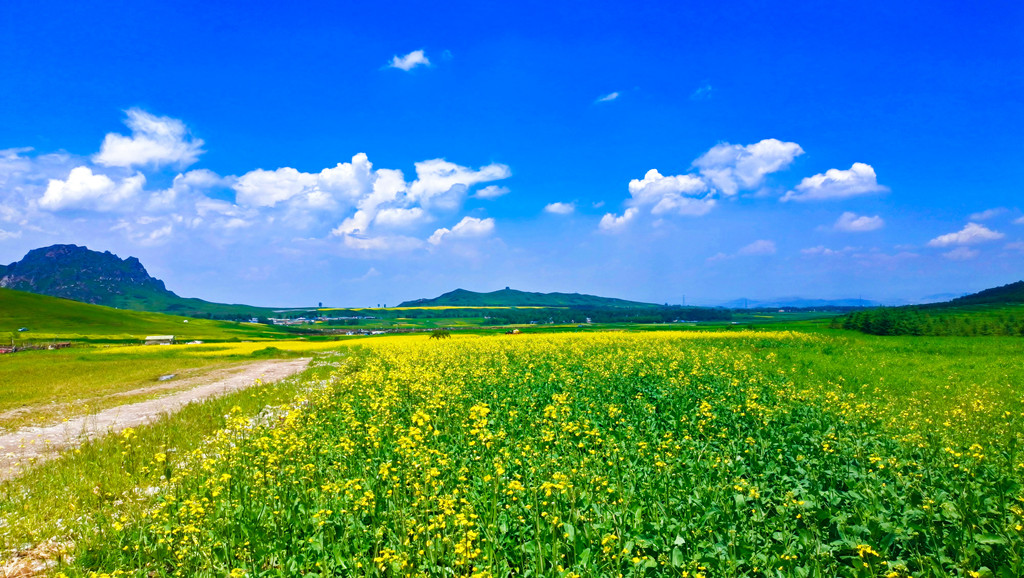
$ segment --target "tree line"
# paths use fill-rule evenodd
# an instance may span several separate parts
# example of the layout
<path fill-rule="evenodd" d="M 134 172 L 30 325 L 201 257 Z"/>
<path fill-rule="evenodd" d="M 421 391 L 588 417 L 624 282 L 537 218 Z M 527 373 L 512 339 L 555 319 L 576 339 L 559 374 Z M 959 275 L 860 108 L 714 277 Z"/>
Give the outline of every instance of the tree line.
<path fill-rule="evenodd" d="M 832 327 L 854 330 L 873 335 L 968 336 L 1024 336 L 1024 319 L 1018 313 L 997 311 L 973 314 L 968 312 L 933 314 L 916 307 L 883 307 L 855 312 L 833 319 Z"/>

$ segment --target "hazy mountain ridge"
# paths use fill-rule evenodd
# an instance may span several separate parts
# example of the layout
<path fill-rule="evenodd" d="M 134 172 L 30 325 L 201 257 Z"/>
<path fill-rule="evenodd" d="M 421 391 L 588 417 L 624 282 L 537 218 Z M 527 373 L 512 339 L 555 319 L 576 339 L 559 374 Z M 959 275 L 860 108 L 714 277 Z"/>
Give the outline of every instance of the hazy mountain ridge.
<path fill-rule="evenodd" d="M 646 308 L 659 307 L 655 304 L 647 303 L 575 293 L 546 293 L 518 291 L 506 287 L 505 289 L 491 292 L 476 292 L 463 289 L 457 289 L 431 299 L 417 299 L 401 303 L 399 307 L 472 306 L 481 307 L 604 307 L 627 308 Z"/>

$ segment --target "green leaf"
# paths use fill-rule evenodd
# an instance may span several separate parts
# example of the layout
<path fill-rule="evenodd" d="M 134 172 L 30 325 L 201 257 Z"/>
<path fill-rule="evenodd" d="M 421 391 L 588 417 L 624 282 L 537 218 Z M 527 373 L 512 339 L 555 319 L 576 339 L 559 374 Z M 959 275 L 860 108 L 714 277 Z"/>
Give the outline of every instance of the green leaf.
<path fill-rule="evenodd" d="M 974 539 L 978 544 L 995 545 L 1006 545 L 1008 541 L 1004 537 L 992 534 L 975 534 Z"/>

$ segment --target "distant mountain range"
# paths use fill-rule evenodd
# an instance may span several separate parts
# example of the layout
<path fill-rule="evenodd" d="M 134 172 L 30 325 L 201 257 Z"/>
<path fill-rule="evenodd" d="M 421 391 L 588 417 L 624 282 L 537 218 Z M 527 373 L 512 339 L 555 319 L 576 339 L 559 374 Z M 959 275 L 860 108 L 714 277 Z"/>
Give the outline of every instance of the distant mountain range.
<path fill-rule="evenodd" d="M 238 318 L 248 316 L 270 315 L 269 309 L 238 305 L 219 304 L 192 298 L 183 298 L 166 289 L 163 281 L 150 276 L 139 260 L 134 257 L 122 259 L 108 251 L 100 253 L 78 245 L 55 245 L 30 251 L 22 260 L 0 267 L 0 287 L 123 309 L 168 313 L 196 317 Z"/>
<path fill-rule="evenodd" d="M 0 287 L 130 310 L 168 313 L 186 316 L 234 319 L 246 317 L 269 317 L 274 315 L 273 309 L 234 304 L 220 304 L 193 298 L 183 298 L 166 288 L 164 282 L 151 276 L 135 256 L 123 259 L 109 252 L 97 252 L 78 245 L 54 245 L 30 251 L 22 260 L 0 267 Z M 432 299 L 419 299 L 400 303 L 401 307 L 470 306 L 483 307 L 584 307 L 608 309 L 656 309 L 656 304 L 575 293 L 541 293 L 506 289 L 490 292 L 479 292 L 457 289 Z M 929 308 L 997 303 L 1024 303 L 1024 280 L 964 296 L 950 294 L 933 295 L 918 302 L 931 302 Z M 719 305 L 728 309 L 875 307 L 881 303 L 860 299 L 812 299 L 789 297 L 769 300 L 736 299 Z"/>
<path fill-rule="evenodd" d="M 723 303 L 719 306 L 730 309 L 807 308 L 817 308 L 824 309 L 840 307 L 870 307 L 879 306 L 877 302 L 861 299 L 835 299 L 831 300 L 821 299 L 809 299 L 798 297 L 788 297 L 768 300 L 737 299 Z"/>
<path fill-rule="evenodd" d="M 486 293 L 475 292 L 462 289 L 457 289 L 432 299 L 419 299 L 401 303 L 398 307 L 475 306 L 508 307 L 563 307 L 634 308 L 655 308 L 659 306 L 654 304 L 574 293 L 543 293 L 519 291 L 506 287 L 505 289 Z"/>

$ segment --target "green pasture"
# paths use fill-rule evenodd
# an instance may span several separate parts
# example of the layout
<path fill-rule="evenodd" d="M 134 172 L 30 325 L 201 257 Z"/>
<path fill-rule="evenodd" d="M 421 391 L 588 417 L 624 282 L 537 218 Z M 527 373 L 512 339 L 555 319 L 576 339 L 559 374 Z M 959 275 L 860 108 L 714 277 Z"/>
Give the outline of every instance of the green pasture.
<path fill-rule="evenodd" d="M 274 339 L 294 337 L 295 333 L 266 325 L 188 318 L 156 313 L 123 310 L 24 292 L 0 289 L 0 346 L 14 342 L 19 344 L 57 341 L 124 342 L 140 341 L 149 335 L 173 335 L 179 340 L 207 340 L 216 341 Z"/>

